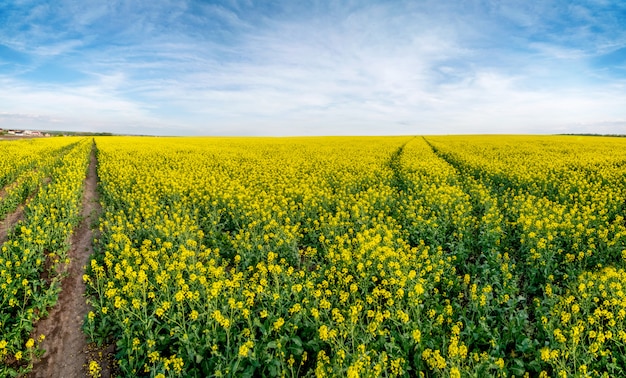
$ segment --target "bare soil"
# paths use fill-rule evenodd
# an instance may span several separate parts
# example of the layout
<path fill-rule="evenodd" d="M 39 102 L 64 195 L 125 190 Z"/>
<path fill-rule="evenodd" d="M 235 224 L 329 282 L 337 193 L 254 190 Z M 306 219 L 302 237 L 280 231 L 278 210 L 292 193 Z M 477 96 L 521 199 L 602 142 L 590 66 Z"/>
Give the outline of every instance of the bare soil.
<path fill-rule="evenodd" d="M 16 210 L 11 213 L 7 214 L 3 220 L 0 220 L 0 244 L 4 243 L 7 239 L 7 234 L 11 227 L 24 218 L 24 208 L 21 204 Z"/>
<path fill-rule="evenodd" d="M 33 193 L 31 193 L 24 203 L 20 204 L 13 212 L 7 214 L 4 219 L 0 220 L 0 244 L 4 243 L 7 240 L 8 232 L 16 223 L 24 219 L 24 204 L 34 197 L 37 193 L 41 187 L 37 187 Z M 0 190 L 0 199 L 6 195 L 6 190 L 12 186 L 18 185 L 15 182 L 5 187 Z M 47 184 L 51 181 L 50 177 L 43 178 L 43 184 Z"/>
<path fill-rule="evenodd" d="M 8 189 L 13 185 L 15 185 L 15 181 L 14 183 L 8 184 L 5 187 L 1 188 L 0 189 L 0 199 L 2 199 L 6 194 Z"/>
<path fill-rule="evenodd" d="M 85 284 L 83 280 L 84 268 L 88 263 L 89 257 L 93 251 L 92 241 L 94 234 L 91 228 L 99 216 L 101 209 L 98 201 L 95 146 L 91 154 L 88 172 L 85 182 L 82 204 L 82 221 L 74 232 L 71 239 L 71 248 L 69 252 L 70 263 L 66 271 L 68 275 L 63 281 L 57 305 L 50 310 L 48 318 L 41 320 L 36 326 L 34 337 L 44 333 L 46 337 L 41 346 L 45 351 L 44 355 L 34 365 L 33 371 L 27 377 L 36 378 L 42 377 L 49 378 L 57 377 L 61 378 L 84 377 L 88 376 L 88 361 L 94 353 L 94 347 L 88 344 L 86 337 L 82 330 L 83 319 L 91 309 L 85 300 Z M 102 377 L 111 376 L 107 366 L 103 366 Z M 108 353 L 112 351 L 100 350 L 97 354 Z"/>
<path fill-rule="evenodd" d="M 7 239 L 9 229 L 18 222 L 24 218 L 24 207 L 21 203 L 14 211 L 5 215 L 4 219 L 0 219 L 0 244 L 4 243 Z M 0 189 L 0 200 L 6 195 L 6 191 L 13 186 L 17 184 L 14 182 Z"/>

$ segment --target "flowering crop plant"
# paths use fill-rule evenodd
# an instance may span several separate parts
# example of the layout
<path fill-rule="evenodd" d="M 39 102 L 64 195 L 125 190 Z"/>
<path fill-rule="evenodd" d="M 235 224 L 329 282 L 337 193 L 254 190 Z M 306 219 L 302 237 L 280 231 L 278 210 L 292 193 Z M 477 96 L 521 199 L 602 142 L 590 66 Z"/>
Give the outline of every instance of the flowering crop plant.
<path fill-rule="evenodd" d="M 91 308 L 82 327 L 91 340 L 101 344 L 115 343 L 117 367 L 122 376 L 160 377 L 386 377 L 409 376 L 440 377 L 533 377 L 626 376 L 626 138 L 555 136 L 398 136 L 394 137 L 222 138 L 95 137 L 101 212 L 93 254 L 84 276 Z M 13 325 L 1 320 L 0 359 L 10 364 L 36 346 L 25 330 L 18 336 L 4 336 Z M 29 180 L 27 158 L 21 166 L 0 166 L 6 189 Z M 84 176 L 87 144 L 77 143 L 61 153 L 77 157 L 75 181 Z M 0 273 L 14 268 L 2 254 Z M 99 364 L 93 360 L 88 368 L 99 373 Z M 13 253 L 26 251 L 18 240 Z M 15 231 L 12 241 L 28 233 Z"/>
<path fill-rule="evenodd" d="M 103 210 L 97 249 L 86 274 L 92 308 L 83 329 L 97 342 L 116 340 L 119 369 L 127 376 L 337 376 L 360 377 L 397 376 L 613 376 L 626 374 L 625 282 L 626 236 L 626 140 L 617 138 L 509 136 L 464 137 L 252 138 L 97 138 Z"/>
<path fill-rule="evenodd" d="M 46 335 L 32 335 L 35 323 L 47 314 L 48 310 L 56 303 L 69 247 L 69 238 L 73 229 L 78 223 L 81 206 L 81 197 L 88 159 L 93 143 L 87 138 L 56 138 L 6 142 L 0 143 L 0 179 L 4 186 L 0 194 L 0 220 L 23 204 L 24 217 L 9 229 L 7 237 L 0 246 L 0 377 L 15 376 L 30 370 L 34 356 L 41 353 L 39 345 Z"/>

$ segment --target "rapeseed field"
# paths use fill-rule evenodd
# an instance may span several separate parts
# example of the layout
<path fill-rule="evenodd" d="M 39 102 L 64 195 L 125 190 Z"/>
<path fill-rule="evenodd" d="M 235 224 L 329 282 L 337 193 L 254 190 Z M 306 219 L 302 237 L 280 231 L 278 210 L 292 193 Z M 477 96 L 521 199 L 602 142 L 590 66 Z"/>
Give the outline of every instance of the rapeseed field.
<path fill-rule="evenodd" d="M 485 137 L 241 138 L 97 138 L 103 211 L 97 250 L 85 278 L 90 288 L 91 311 L 84 328 L 94 340 L 117 339 L 120 369 L 128 376 L 408 376 L 593 376 L 626 374 L 624 318 L 626 314 L 624 292 L 626 165 L 626 140 L 616 138 L 511 136 Z"/>
<path fill-rule="evenodd" d="M 92 342 L 115 344 L 117 368 L 122 376 L 170 377 L 299 376 L 334 377 L 513 377 L 626 376 L 626 138 L 557 136 L 400 136 L 396 137 L 199 138 L 95 137 L 101 211 L 96 227 L 95 251 L 84 275 L 90 308 L 82 328 Z M 35 191 L 38 196 L 26 202 L 28 215 L 4 243 L 0 260 L 1 309 L 0 360 L 10 368 L 36 353 L 39 335 L 29 334 L 40 313 L 53 304 L 57 279 L 38 281 L 45 259 L 63 260 L 67 237 L 76 222 L 77 201 L 92 139 L 73 140 L 26 150 L 0 144 L 0 154 L 22 156 L 14 166 L 0 160 L 0 175 L 7 212 Z M 94 377 L 101 372 L 97 360 L 89 364 Z"/>

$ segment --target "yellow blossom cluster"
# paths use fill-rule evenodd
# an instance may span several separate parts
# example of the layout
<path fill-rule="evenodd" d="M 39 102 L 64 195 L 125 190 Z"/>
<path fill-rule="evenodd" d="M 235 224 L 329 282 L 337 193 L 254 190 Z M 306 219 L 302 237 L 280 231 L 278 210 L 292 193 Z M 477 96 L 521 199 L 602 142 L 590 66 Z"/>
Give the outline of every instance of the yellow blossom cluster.
<path fill-rule="evenodd" d="M 545 304 L 547 314 L 542 329 L 550 341 L 548 345 L 542 349 L 542 360 L 548 363 L 557 371 L 562 371 L 572 375 L 601 375 L 610 365 L 623 366 L 623 349 L 626 344 L 626 271 L 622 268 L 607 267 L 595 272 L 585 272 L 569 284 L 562 295 L 550 298 Z"/>

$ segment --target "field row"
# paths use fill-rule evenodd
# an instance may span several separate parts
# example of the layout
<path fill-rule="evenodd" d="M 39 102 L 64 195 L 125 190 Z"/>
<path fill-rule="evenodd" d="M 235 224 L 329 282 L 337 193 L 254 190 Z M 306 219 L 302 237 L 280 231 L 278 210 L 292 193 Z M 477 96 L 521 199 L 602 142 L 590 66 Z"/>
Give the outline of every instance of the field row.
<path fill-rule="evenodd" d="M 88 159 L 93 144 L 89 139 L 67 138 L 0 143 L 0 180 L 3 186 L 0 192 L 0 218 L 9 223 L 8 214 L 16 215 L 17 224 L 4 224 L 8 230 L 7 235 L 2 237 L 0 249 L 0 376 L 11 376 L 28 371 L 34 356 L 41 353 L 38 346 L 46 335 L 33 335 L 34 327 L 38 320 L 47 316 L 47 311 L 56 303 L 67 258 L 70 236 L 79 219 L 82 190 Z"/>

